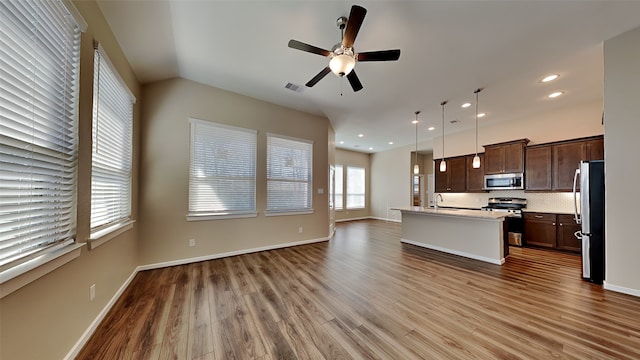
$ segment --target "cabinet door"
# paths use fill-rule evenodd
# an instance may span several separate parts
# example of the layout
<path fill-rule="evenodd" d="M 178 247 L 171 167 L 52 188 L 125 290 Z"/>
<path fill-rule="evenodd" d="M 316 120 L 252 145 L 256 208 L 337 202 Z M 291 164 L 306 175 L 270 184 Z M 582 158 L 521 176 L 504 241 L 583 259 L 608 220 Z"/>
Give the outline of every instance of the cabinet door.
<path fill-rule="evenodd" d="M 520 143 L 515 143 L 517 144 L 503 145 L 504 151 L 503 169 L 505 173 L 524 173 L 524 144 Z"/>
<path fill-rule="evenodd" d="M 574 175 L 576 170 L 579 166 L 580 161 L 586 159 L 586 142 L 573 142 L 565 144 L 555 145 L 552 147 L 553 161 L 553 180 L 552 189 L 559 191 L 572 191 Z"/>
<path fill-rule="evenodd" d="M 540 147 L 526 148 L 526 157 L 525 174 L 526 190 L 551 190 L 552 186 L 552 165 L 551 146 L 544 146 Z"/>
<path fill-rule="evenodd" d="M 503 172 L 504 164 L 504 158 L 505 148 L 501 146 L 491 146 L 489 147 L 485 147 L 485 174 L 498 174 Z"/>
<path fill-rule="evenodd" d="M 524 213 L 524 236 L 526 245 L 531 245 L 552 248 L 556 248 L 556 229 L 555 214 L 533 213 Z"/>
<path fill-rule="evenodd" d="M 435 170 L 434 168 L 435 176 L 435 183 L 434 187 L 436 193 L 446 192 L 448 187 L 448 179 L 447 172 L 440 172 L 439 167 L 440 169 L 440 164 L 441 160 L 439 160 L 441 159 L 435 160 Z"/>
<path fill-rule="evenodd" d="M 448 181 L 449 185 L 448 190 L 451 192 L 466 192 L 466 164 L 465 157 L 456 157 L 447 159 Z"/>
<path fill-rule="evenodd" d="M 587 151 L 587 160 L 604 160 L 604 141 L 602 137 L 598 139 L 594 139 L 586 141 Z"/>
<path fill-rule="evenodd" d="M 472 168 L 473 159 L 475 155 L 468 155 L 466 158 L 466 171 L 467 176 L 466 178 L 467 188 L 467 192 L 483 192 L 484 178 L 484 155 L 479 153 L 480 161 L 480 168 Z"/>
<path fill-rule="evenodd" d="M 576 224 L 573 215 L 561 214 L 557 215 L 558 226 L 557 229 L 557 241 L 556 248 L 560 250 L 565 250 L 575 252 L 581 252 L 581 241 L 574 236 L 575 232 L 581 230 L 581 226 Z"/>

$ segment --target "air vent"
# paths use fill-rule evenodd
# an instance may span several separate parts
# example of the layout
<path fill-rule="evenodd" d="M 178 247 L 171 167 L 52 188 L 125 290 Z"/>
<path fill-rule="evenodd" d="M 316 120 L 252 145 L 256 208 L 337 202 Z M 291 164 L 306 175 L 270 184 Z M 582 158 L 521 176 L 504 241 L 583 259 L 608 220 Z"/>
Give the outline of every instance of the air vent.
<path fill-rule="evenodd" d="M 459 122 L 459 121 L 458 119 L 454 119 L 449 121 L 451 124 L 455 124 Z"/>
<path fill-rule="evenodd" d="M 285 88 L 296 92 L 301 94 L 304 88 L 300 85 L 295 84 L 288 82 L 285 86 Z"/>

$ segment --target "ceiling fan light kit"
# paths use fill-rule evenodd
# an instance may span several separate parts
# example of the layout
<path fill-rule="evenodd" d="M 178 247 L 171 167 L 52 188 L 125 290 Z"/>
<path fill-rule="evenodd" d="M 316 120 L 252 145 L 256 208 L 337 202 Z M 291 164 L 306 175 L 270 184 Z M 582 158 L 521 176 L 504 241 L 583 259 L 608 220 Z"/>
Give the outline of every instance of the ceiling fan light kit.
<path fill-rule="evenodd" d="M 338 77 L 342 77 L 346 76 L 354 92 L 360 91 L 363 87 L 354 69 L 357 62 L 370 61 L 395 61 L 399 59 L 400 53 L 400 49 L 368 52 L 360 53 L 356 54 L 353 47 L 354 42 L 367 12 L 366 8 L 356 5 L 352 5 L 349 18 L 341 17 L 337 19 L 336 24 L 342 34 L 341 42 L 335 45 L 331 51 L 327 50 L 294 40 L 289 40 L 288 47 L 299 50 L 323 56 L 329 58 L 329 65 L 322 70 L 304 85 L 311 88 L 331 71 Z"/>

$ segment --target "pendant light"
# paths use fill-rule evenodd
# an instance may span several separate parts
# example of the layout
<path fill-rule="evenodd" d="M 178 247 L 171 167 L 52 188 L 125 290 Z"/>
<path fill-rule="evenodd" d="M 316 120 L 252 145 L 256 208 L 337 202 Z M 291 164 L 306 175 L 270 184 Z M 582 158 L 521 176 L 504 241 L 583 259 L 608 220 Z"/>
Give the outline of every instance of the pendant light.
<path fill-rule="evenodd" d="M 447 103 L 447 101 L 443 101 L 441 104 L 442 108 L 442 158 L 440 164 L 440 172 L 446 172 L 446 163 L 444 157 L 444 143 L 445 137 L 444 133 L 445 113 L 445 106 Z"/>
<path fill-rule="evenodd" d="M 475 118 L 476 126 L 475 141 L 476 139 L 475 146 L 475 150 L 476 152 L 472 162 L 472 167 L 476 169 L 480 168 L 481 164 L 480 162 L 480 158 L 478 154 L 478 95 L 481 90 L 482 92 L 482 88 L 480 88 L 474 91 L 474 92 L 476 96 L 476 101 Z"/>
<path fill-rule="evenodd" d="M 415 112 L 416 118 L 414 121 L 415 125 L 415 164 L 413 169 L 413 173 L 417 175 L 420 171 L 418 163 L 418 149 L 417 151 L 418 143 L 418 115 L 421 111 L 417 111 Z"/>

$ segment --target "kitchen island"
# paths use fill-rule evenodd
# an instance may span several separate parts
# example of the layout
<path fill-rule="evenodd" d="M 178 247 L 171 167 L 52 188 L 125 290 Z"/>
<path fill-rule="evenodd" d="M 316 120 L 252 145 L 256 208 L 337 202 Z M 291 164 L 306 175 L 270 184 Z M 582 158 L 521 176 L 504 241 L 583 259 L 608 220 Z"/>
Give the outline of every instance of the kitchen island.
<path fill-rule="evenodd" d="M 402 242 L 487 262 L 494 264 L 502 265 L 508 253 L 508 246 L 505 241 L 504 230 L 506 213 L 475 210 L 439 209 L 416 207 L 393 208 L 402 212 Z"/>

